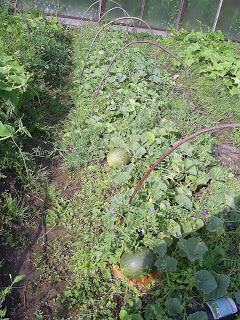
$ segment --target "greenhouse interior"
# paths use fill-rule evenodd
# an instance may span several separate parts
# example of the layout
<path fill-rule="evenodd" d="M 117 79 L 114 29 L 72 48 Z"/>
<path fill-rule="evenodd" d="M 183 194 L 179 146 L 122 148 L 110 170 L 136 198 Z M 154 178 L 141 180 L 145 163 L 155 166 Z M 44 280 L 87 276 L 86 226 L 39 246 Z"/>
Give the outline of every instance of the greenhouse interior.
<path fill-rule="evenodd" d="M 0 0 L 0 320 L 177 320 L 240 319 L 240 45 L 240 0 Z"/>
<path fill-rule="evenodd" d="M 205 26 L 210 28 L 214 31 L 220 29 L 229 39 L 236 40 L 240 40 L 240 0 L 160 0 L 119 0 L 118 2 L 109 0 L 101 0 L 94 2 L 91 0 L 54 0 L 49 0 L 45 1 L 41 0 L 18 0 L 11 2 L 16 4 L 19 9 L 24 10 L 34 9 L 43 10 L 48 14 L 57 14 L 61 16 L 79 18 L 90 19 L 96 22 L 103 17 L 103 19 L 112 20 L 127 15 L 140 18 L 147 22 L 152 29 L 159 29 L 168 30 L 172 27 L 177 28 L 199 28 L 199 22 Z M 134 23 L 142 27 L 141 21 L 135 21 Z M 118 9 L 122 7 L 125 11 Z"/>

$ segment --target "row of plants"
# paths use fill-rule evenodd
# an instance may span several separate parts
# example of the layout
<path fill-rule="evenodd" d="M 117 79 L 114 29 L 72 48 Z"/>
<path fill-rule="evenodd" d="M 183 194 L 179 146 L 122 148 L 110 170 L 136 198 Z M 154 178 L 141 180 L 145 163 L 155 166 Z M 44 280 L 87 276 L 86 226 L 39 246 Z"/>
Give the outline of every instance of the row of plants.
<path fill-rule="evenodd" d="M 11 275 L 6 274 L 5 253 L 25 246 L 29 243 L 29 239 L 16 231 L 19 225 L 26 228 L 32 219 L 41 217 L 41 212 L 34 210 L 25 203 L 24 194 L 38 192 L 39 194 L 48 192 L 47 175 L 44 168 L 38 167 L 35 159 L 47 153 L 40 147 L 52 140 L 51 126 L 59 120 L 61 113 L 67 109 L 68 102 L 61 103 L 61 96 L 65 83 L 65 77 L 71 72 L 70 59 L 70 32 L 54 19 L 48 20 L 41 13 L 22 16 L 18 13 L 14 14 L 7 6 L 1 3 L 0 14 L 0 22 L 1 26 L 0 37 L 0 162 L 0 183 L 1 187 L 0 204 L 1 215 L 0 220 L 0 230 L 1 260 L 0 267 L 1 273 L 0 308 L 0 319 L 6 319 L 7 313 L 7 307 L 5 303 L 6 296 L 10 294 L 15 284 L 24 278 L 24 275 Z M 36 143 L 32 143 L 33 139 Z"/>
<path fill-rule="evenodd" d="M 239 62 L 239 51 L 238 46 L 234 45 L 231 41 L 227 40 L 225 35 L 219 31 L 213 32 L 209 29 L 205 33 L 182 29 L 179 31 L 172 29 L 171 34 L 172 36 L 164 40 L 164 45 L 171 50 L 177 52 L 179 56 L 188 67 L 189 75 L 191 86 L 191 100 L 197 107 L 201 121 L 203 120 L 201 116 L 204 114 L 210 121 L 205 125 L 208 126 L 222 122 L 230 116 L 230 113 L 234 123 L 239 121 L 239 80 L 238 68 Z M 239 142 L 230 133 L 229 138 L 239 146 Z M 198 21 L 201 30 L 204 26 Z M 193 118 L 197 110 L 191 115 Z M 175 60 L 173 64 L 179 64 Z"/>
<path fill-rule="evenodd" d="M 74 62 L 76 68 L 73 80 L 75 87 L 73 94 L 76 107 L 72 109 L 62 138 L 57 145 L 66 162 L 66 166 L 75 172 L 80 171 L 83 177 L 82 190 L 77 193 L 74 207 L 69 203 L 70 214 L 67 219 L 58 208 L 51 210 L 48 219 L 50 224 L 62 223 L 66 228 L 74 228 L 77 240 L 74 244 L 70 265 L 76 278 L 75 285 L 65 293 L 68 306 L 78 318 L 99 319 L 109 318 L 134 319 L 186 319 L 189 308 L 195 304 L 217 299 L 227 294 L 236 296 L 239 301 L 239 183 L 228 169 L 221 167 L 211 154 L 211 144 L 214 140 L 209 133 L 195 139 L 194 144 L 189 142 L 184 144 L 161 163 L 144 183 L 133 201 L 128 204 L 135 187 L 151 165 L 186 133 L 193 133 L 196 129 L 188 115 L 195 109 L 176 94 L 176 79 L 184 73 L 170 61 L 172 68 L 165 67 L 169 59 L 162 52 L 157 64 L 154 64 L 153 53 L 147 46 L 126 49 L 110 69 L 95 107 L 94 115 L 91 116 L 92 107 L 91 94 L 93 98 L 103 74 L 112 58 L 133 35 L 125 31 L 109 29 L 103 33 L 99 41 L 95 43 L 82 78 L 81 71 L 91 40 L 85 41 L 92 24 L 81 28 L 75 36 Z M 151 270 L 126 268 L 126 259 L 144 251 L 151 252 L 148 267 L 153 264 L 165 275 L 160 282 L 156 281 L 145 296 L 139 298 L 140 292 L 115 278 L 111 271 L 112 266 L 122 269 L 128 277 L 142 277 Z M 188 319 L 206 319 L 206 314 L 202 312 L 191 315 Z M 116 314 L 118 299 L 125 306 Z M 164 46 L 166 41 L 158 37 L 157 42 Z M 208 40 L 209 34 L 202 34 L 201 38 Z M 186 128 L 180 131 L 184 119 Z M 104 278 L 106 284 L 98 286 Z"/>
<path fill-rule="evenodd" d="M 41 16 L 34 18 L 31 16 L 26 17 L 25 21 L 17 14 L 12 15 L 7 13 L 7 9 L 2 9 L 0 18 L 2 27 L 1 32 L 1 89 L 0 93 L 1 103 L 1 141 L 14 136 L 19 131 L 28 135 L 35 134 L 39 134 L 40 128 L 38 129 L 39 123 L 35 122 L 34 114 L 39 105 L 39 100 L 43 105 L 42 92 L 52 79 L 60 83 L 62 78 L 67 72 L 66 64 L 69 64 L 70 53 L 69 52 L 69 41 L 62 25 L 53 20 L 50 21 Z M 52 84 L 52 94 L 56 95 L 56 89 Z M 27 23 L 28 29 L 31 34 L 29 38 L 25 22 Z M 32 100 L 36 102 L 34 108 L 32 108 Z M 5 144 L 1 143 L 1 148 L 6 148 Z M 56 107 L 52 108 L 56 114 Z M 45 111 L 43 106 L 41 112 Z M 38 117 L 40 121 L 44 118 Z M 61 109 L 61 103 L 58 108 Z"/>

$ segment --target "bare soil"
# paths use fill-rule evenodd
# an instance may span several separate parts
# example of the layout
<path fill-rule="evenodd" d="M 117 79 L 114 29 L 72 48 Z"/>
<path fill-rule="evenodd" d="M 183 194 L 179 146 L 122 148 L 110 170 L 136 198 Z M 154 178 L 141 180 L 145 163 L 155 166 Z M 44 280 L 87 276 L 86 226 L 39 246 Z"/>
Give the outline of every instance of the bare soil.
<path fill-rule="evenodd" d="M 229 168 L 233 168 L 232 171 L 236 178 L 240 180 L 240 150 L 231 143 L 226 134 L 219 132 L 214 133 L 214 134 L 221 142 L 220 144 L 214 147 L 213 148 L 213 153 L 215 157 L 215 158 L 219 160 L 223 166 L 225 166 Z"/>
<path fill-rule="evenodd" d="M 14 277 L 21 274 L 27 275 L 22 280 L 14 285 L 12 292 L 6 299 L 6 303 L 8 311 L 7 316 L 12 320 L 36 319 L 35 313 L 41 315 L 43 319 L 58 319 L 67 317 L 67 310 L 58 300 L 58 295 L 63 293 L 67 288 L 66 273 L 68 270 L 63 258 L 57 265 L 53 258 L 52 245 L 57 240 L 60 245 L 60 249 L 63 253 L 71 235 L 64 228 L 57 226 L 47 228 L 41 218 L 49 207 L 45 202 L 44 194 L 38 193 L 30 193 L 23 195 L 23 200 L 31 212 L 39 212 L 38 216 L 33 214 L 24 226 L 16 226 L 12 232 L 14 238 L 20 234 L 25 237 L 27 244 L 21 248 L 7 248 L 1 245 L 0 239 L 0 261 L 3 265 L 2 271 L 0 277 L 0 287 L 3 288 L 10 284 L 9 273 Z M 80 179 L 71 179 L 70 175 L 67 171 L 63 171 L 62 164 L 56 160 L 53 161 L 46 157 L 36 158 L 36 162 L 40 167 L 44 166 L 49 172 L 49 182 L 55 185 L 61 192 L 61 196 L 70 199 L 74 197 L 75 192 L 81 190 L 81 183 Z M 4 182 L 1 186 L 1 192 L 7 191 L 14 195 L 17 194 L 18 186 L 17 181 L 12 177 L 11 172 L 5 172 L 6 177 Z M 31 147 L 39 145 L 39 142 L 33 141 Z"/>

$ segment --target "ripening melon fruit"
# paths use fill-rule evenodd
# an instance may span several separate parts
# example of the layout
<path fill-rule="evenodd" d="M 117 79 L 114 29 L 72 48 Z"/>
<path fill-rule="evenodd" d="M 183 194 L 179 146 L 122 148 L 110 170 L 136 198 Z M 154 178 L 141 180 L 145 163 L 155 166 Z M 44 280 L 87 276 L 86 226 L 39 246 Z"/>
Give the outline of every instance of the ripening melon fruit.
<path fill-rule="evenodd" d="M 156 261 L 156 256 L 150 249 L 146 247 L 142 247 L 140 250 L 130 254 L 128 253 L 123 253 L 120 260 L 120 266 L 122 273 L 126 276 L 133 278 L 138 278 L 142 276 L 146 273 L 148 272 L 149 273 L 153 270 L 155 261 Z"/>
<path fill-rule="evenodd" d="M 110 150 L 107 156 L 107 161 L 110 167 L 111 166 L 117 166 L 126 165 L 130 163 L 130 158 L 129 154 L 125 149 L 121 148 L 115 148 L 111 150 Z"/>

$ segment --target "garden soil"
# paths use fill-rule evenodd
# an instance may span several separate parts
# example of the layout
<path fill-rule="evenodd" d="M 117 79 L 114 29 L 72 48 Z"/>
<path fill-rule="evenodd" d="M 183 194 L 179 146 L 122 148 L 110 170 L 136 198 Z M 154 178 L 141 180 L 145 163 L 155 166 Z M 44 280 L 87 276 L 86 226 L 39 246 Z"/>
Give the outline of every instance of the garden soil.
<path fill-rule="evenodd" d="M 67 288 L 67 283 L 65 274 L 67 267 L 63 261 L 58 265 L 52 264 L 52 253 L 49 248 L 54 241 L 58 240 L 61 244 L 63 251 L 65 245 L 71 236 L 66 230 L 58 226 L 48 228 L 42 223 L 42 219 L 32 217 L 25 226 L 17 227 L 13 230 L 13 236 L 17 237 L 20 234 L 27 239 L 27 247 L 19 249 L 3 248 L 0 245 L 0 262 L 3 262 L 4 267 L 0 276 L 0 288 L 10 285 L 9 273 L 13 277 L 20 274 L 26 275 L 24 279 L 14 285 L 11 295 L 7 297 L 6 302 L 8 311 L 7 315 L 12 320 L 20 320 L 35 319 L 35 313 L 41 314 L 44 319 L 58 319 L 58 317 L 67 317 L 67 309 L 57 301 L 58 295 L 63 293 Z M 81 181 L 71 180 L 68 173 L 63 171 L 63 167 L 61 163 L 57 161 L 49 161 L 49 159 L 42 158 L 39 164 L 41 167 L 43 163 L 48 167 L 50 182 L 55 185 L 61 192 L 61 196 L 70 199 L 74 197 L 75 192 L 81 190 Z M 43 213 L 49 208 L 45 205 L 44 195 L 40 193 L 33 193 L 24 195 L 24 201 L 27 206 L 33 210 Z M 16 192 L 17 186 L 16 182 L 9 173 L 2 188 L 12 193 Z M 52 274 L 58 274 L 59 278 L 54 281 Z M 49 270 L 45 271 L 48 264 Z"/>

